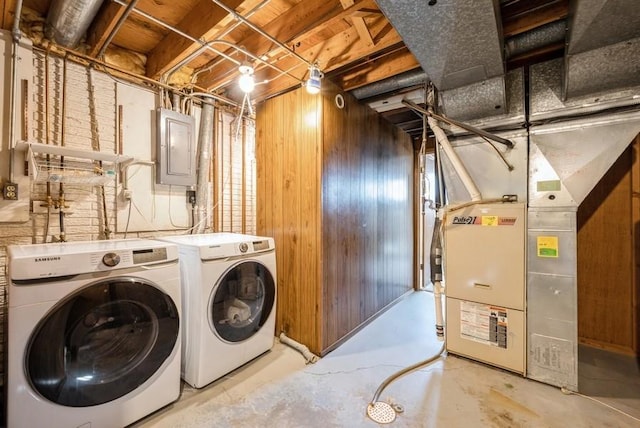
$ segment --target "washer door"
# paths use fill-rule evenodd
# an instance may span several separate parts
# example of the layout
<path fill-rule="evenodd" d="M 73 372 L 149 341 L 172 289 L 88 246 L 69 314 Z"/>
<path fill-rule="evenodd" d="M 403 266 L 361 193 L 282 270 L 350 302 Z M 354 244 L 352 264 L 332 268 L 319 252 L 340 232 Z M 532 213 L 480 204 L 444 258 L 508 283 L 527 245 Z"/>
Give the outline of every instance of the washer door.
<path fill-rule="evenodd" d="M 230 268 L 217 283 L 210 305 L 211 322 L 212 328 L 221 339 L 230 342 L 240 342 L 250 338 L 264 325 L 273 309 L 275 298 L 275 283 L 271 274 L 265 266 L 255 261 L 243 261 Z"/>
<path fill-rule="evenodd" d="M 40 321 L 30 339 L 25 358 L 25 369 L 27 378 L 35 390 L 46 399 L 63 406 L 78 407 L 94 406 L 114 400 L 133 391 L 151 377 L 171 354 L 177 342 L 179 330 L 178 310 L 170 297 L 149 283 L 139 278 L 115 278 L 92 284 L 68 296 L 60 302 Z"/>

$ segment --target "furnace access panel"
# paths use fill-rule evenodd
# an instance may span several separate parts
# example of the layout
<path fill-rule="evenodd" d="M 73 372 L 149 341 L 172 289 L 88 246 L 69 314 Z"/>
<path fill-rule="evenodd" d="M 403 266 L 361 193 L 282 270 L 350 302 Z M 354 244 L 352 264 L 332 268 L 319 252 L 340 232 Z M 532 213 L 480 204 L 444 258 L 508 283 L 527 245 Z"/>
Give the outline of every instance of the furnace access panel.
<path fill-rule="evenodd" d="M 482 204 L 447 213 L 445 224 L 444 260 L 445 268 L 447 350 L 490 364 L 523 373 L 525 358 L 525 296 L 526 212 L 524 204 L 509 203 L 505 204 Z"/>

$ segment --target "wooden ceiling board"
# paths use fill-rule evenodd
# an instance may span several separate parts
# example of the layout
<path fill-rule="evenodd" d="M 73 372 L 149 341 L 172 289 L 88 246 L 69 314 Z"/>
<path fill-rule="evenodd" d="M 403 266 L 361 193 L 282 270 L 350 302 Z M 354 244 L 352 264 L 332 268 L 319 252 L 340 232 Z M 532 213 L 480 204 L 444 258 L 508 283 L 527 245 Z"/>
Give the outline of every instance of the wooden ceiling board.
<path fill-rule="evenodd" d="M 291 40 L 310 28 L 310 22 L 317 22 L 321 20 L 329 20 L 338 15 L 342 10 L 339 1 L 318 2 L 315 0 L 305 0 L 288 10 L 286 14 L 282 15 L 263 27 L 264 32 L 284 44 L 290 44 Z M 258 56 L 262 56 L 278 46 L 261 34 L 255 32 L 237 44 Z M 203 74 L 197 81 L 208 87 L 217 87 L 222 79 L 226 77 L 231 69 L 236 69 L 238 66 L 227 61 L 209 72 Z"/>
<path fill-rule="evenodd" d="M 180 29 L 196 39 L 209 40 L 213 39 L 228 22 L 230 18 L 226 12 L 221 8 L 212 4 L 211 0 L 200 0 L 196 6 L 176 26 Z M 166 71 L 200 47 L 201 43 L 196 43 L 176 33 L 172 32 L 162 39 L 149 54 L 147 61 L 147 77 L 158 78 Z M 242 0 L 226 0 L 225 4 L 232 9 L 242 4 Z"/>
<path fill-rule="evenodd" d="M 304 51 L 298 51 L 299 54 L 311 62 L 318 62 L 322 70 L 326 73 L 332 70 L 366 57 L 379 50 L 387 48 L 402 41 L 400 37 L 394 29 L 388 29 L 388 22 L 384 19 L 379 19 L 369 29 L 376 43 L 375 47 L 361 42 L 356 29 L 352 27 L 348 30 L 335 36 L 321 44 Z M 300 84 L 288 76 L 283 76 L 278 78 L 261 90 L 256 89 L 256 99 L 266 98 L 272 94 L 284 91 L 289 86 L 294 86 Z M 295 66 L 301 61 L 288 57 L 275 64 L 285 71 Z M 276 76 L 270 69 L 263 74 L 257 75 L 256 80 L 272 79 Z M 294 74 L 304 80 L 306 69 L 298 67 Z"/>
<path fill-rule="evenodd" d="M 186 15 L 197 6 L 200 0 L 139 0 L 135 7 L 138 9 L 170 25 L 175 26 L 182 22 Z M 208 2 L 213 5 L 211 1 Z"/>
<path fill-rule="evenodd" d="M 384 79 L 388 77 L 419 68 L 419 64 L 413 55 L 402 42 L 398 46 L 394 46 L 392 50 L 381 55 L 373 55 L 372 58 L 365 58 L 358 61 L 354 64 L 341 69 L 335 77 L 331 80 L 346 91 L 352 90 Z"/>
<path fill-rule="evenodd" d="M 115 35 L 112 41 L 115 45 L 140 53 L 146 54 L 156 47 L 159 40 L 165 37 L 169 34 L 169 30 L 152 22 L 133 12 Z"/>

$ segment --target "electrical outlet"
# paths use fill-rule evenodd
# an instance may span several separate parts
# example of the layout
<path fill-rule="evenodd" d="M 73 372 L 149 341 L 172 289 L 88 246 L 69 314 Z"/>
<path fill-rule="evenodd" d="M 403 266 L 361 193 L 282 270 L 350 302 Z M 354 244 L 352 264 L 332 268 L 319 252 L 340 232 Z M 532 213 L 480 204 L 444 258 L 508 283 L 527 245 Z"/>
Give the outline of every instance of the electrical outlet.
<path fill-rule="evenodd" d="M 187 202 L 192 205 L 195 205 L 196 201 L 196 192 L 193 190 L 187 190 L 186 192 Z"/>
<path fill-rule="evenodd" d="M 18 200 L 18 184 L 16 183 L 5 183 L 3 190 L 3 196 L 5 200 Z"/>
<path fill-rule="evenodd" d="M 123 190 L 123 198 L 126 200 L 130 200 L 132 197 L 132 190 L 128 189 L 124 189 L 126 190 Z"/>

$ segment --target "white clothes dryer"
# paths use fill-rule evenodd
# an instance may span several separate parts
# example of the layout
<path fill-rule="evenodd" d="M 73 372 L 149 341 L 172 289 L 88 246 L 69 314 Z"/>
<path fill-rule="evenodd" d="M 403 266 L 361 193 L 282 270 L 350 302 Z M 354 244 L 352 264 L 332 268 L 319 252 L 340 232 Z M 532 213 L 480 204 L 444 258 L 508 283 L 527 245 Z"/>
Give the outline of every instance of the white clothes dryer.
<path fill-rule="evenodd" d="M 8 363 L 6 371 L 7 428 L 32 427 L 74 427 L 109 428 L 126 426 L 177 399 L 180 392 L 180 320 L 181 304 L 179 262 L 177 246 L 164 242 L 137 239 L 8 246 Z"/>
<path fill-rule="evenodd" d="M 160 238 L 178 244 L 181 259 L 183 310 L 184 315 L 182 373 L 183 380 L 195 388 L 201 388 L 271 349 L 274 343 L 276 302 L 276 258 L 273 238 L 230 233 L 214 233 Z"/>

